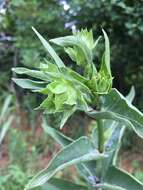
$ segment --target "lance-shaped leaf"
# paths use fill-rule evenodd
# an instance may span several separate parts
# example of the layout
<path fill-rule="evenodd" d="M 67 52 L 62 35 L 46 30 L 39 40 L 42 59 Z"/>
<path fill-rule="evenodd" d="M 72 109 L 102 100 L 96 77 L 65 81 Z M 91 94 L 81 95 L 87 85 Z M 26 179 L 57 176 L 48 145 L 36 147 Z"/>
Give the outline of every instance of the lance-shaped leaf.
<path fill-rule="evenodd" d="M 59 68 L 64 67 L 65 67 L 64 63 L 63 62 L 52 47 L 51 46 L 41 35 L 33 26 L 32 28 L 33 30 L 36 34 L 45 48 L 51 56 L 52 58 L 55 62 Z"/>
<path fill-rule="evenodd" d="M 80 175 L 89 183 L 93 185 L 99 180 L 97 176 L 96 166 L 97 166 L 96 160 L 91 160 L 93 161 L 89 161 L 84 163 L 78 163 L 76 166 L 77 169 Z M 45 132 L 48 134 L 54 139 L 61 145 L 64 147 L 65 146 L 66 146 L 72 142 L 73 142 L 73 139 L 70 138 L 64 135 L 55 129 L 48 126 L 48 125 L 45 119 L 44 118 L 42 126 Z"/>
<path fill-rule="evenodd" d="M 39 90 L 43 89 L 44 88 L 45 88 L 47 83 L 40 81 L 34 81 L 29 79 L 13 78 L 12 80 L 19 86 L 26 89 Z"/>
<path fill-rule="evenodd" d="M 105 132 L 105 136 L 106 134 L 108 135 L 107 140 L 105 143 L 105 147 L 106 151 L 110 151 L 112 155 L 110 156 L 109 156 L 111 160 L 111 162 L 114 166 L 116 164 L 117 156 L 119 149 L 120 149 L 121 141 L 122 138 L 126 127 L 123 123 L 121 123 L 111 120 L 104 120 L 104 128 L 106 128 Z M 126 100 L 130 102 L 128 103 L 132 103 L 132 102 L 135 96 L 135 92 L 134 87 L 132 87 L 129 93 L 126 97 Z"/>
<path fill-rule="evenodd" d="M 11 116 L 6 120 L 8 121 L 6 121 L 1 125 L 0 126 L 0 145 L 1 145 L 7 132 L 11 125 L 13 120 L 13 116 Z"/>
<path fill-rule="evenodd" d="M 82 137 L 70 144 L 64 148 L 52 159 L 47 168 L 43 170 L 32 179 L 26 187 L 26 189 L 28 189 L 36 187 L 42 185 L 52 177 L 56 173 L 66 167 L 70 166 L 74 164 L 77 164 L 81 162 L 86 162 L 86 161 L 102 159 L 105 155 L 104 154 L 100 154 L 94 147 L 87 137 Z"/>
<path fill-rule="evenodd" d="M 102 107 L 101 111 L 92 111 L 89 113 L 88 114 L 92 117 L 96 119 L 109 119 L 114 120 L 118 122 L 120 122 L 128 127 L 132 128 L 142 139 L 143 137 L 143 114 L 134 106 L 120 93 L 115 89 L 112 89 L 109 94 L 101 96 L 100 99 Z"/>
<path fill-rule="evenodd" d="M 105 49 L 102 59 L 100 70 L 97 76 L 93 76 L 91 83 L 92 84 L 93 82 L 93 86 L 98 94 L 105 94 L 109 92 L 112 86 L 112 81 L 113 79 L 111 74 L 110 63 L 110 49 L 109 40 L 107 35 L 105 31 L 103 30 L 102 30 L 104 35 L 105 43 Z"/>
<path fill-rule="evenodd" d="M 103 30 L 102 30 L 104 35 L 105 43 L 105 52 L 104 53 L 103 62 L 101 66 L 101 70 L 103 70 L 103 71 L 111 76 L 110 60 L 110 46 L 108 37 L 105 31 Z"/>
<path fill-rule="evenodd" d="M 46 81 L 50 81 L 50 79 L 48 75 L 42 71 L 34 70 L 29 69 L 21 67 L 16 67 L 18 68 L 12 68 L 12 72 L 13 71 L 18 74 L 23 75 L 27 75 L 32 77 L 35 78 Z"/>
<path fill-rule="evenodd" d="M 68 190 L 87 190 L 89 189 L 85 186 L 78 184 L 73 183 L 69 181 L 55 178 L 51 178 L 53 179 L 49 180 L 49 182 L 42 186 L 41 189 L 42 190 L 67 190 L 68 187 Z"/>
<path fill-rule="evenodd" d="M 100 187 L 104 189 L 102 190 L 142 190 L 143 188 L 143 184 L 136 179 L 132 176 L 126 172 L 122 170 L 115 167 L 110 167 L 106 174 L 105 179 L 104 177 L 103 183 L 99 184 Z"/>
<path fill-rule="evenodd" d="M 5 116 L 9 113 L 9 109 L 8 111 L 11 101 L 12 101 L 12 95 L 8 95 L 5 100 L 2 108 L 0 114 L 0 125 L 2 122 L 4 117 L 7 117 Z"/>

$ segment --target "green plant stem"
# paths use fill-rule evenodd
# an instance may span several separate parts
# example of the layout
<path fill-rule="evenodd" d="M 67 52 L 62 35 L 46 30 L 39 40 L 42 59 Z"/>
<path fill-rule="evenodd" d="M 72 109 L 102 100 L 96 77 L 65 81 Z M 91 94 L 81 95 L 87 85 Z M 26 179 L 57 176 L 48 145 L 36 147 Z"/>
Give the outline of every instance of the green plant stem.
<path fill-rule="evenodd" d="M 98 148 L 99 152 L 102 152 L 100 153 L 104 152 L 104 135 L 103 122 L 102 120 L 97 120 L 98 134 Z"/>

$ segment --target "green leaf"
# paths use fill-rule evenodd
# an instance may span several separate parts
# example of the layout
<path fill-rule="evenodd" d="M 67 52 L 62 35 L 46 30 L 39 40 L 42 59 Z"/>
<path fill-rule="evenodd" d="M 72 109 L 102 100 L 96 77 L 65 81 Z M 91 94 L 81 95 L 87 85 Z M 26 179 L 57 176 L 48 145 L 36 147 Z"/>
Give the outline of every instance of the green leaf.
<path fill-rule="evenodd" d="M 106 147 L 106 151 L 112 151 L 112 156 L 110 156 L 112 164 L 115 165 L 117 160 L 117 156 L 120 148 L 121 142 L 121 140 L 123 136 L 126 126 L 122 124 L 115 121 L 109 120 L 105 120 L 104 125 L 105 128 L 107 128 L 106 132 L 108 135 L 108 139 L 105 146 Z M 135 96 L 135 92 L 134 87 L 132 87 L 129 93 L 126 97 L 126 100 L 130 102 L 131 104 Z M 112 135 L 109 135 L 109 130 L 112 131 Z"/>
<path fill-rule="evenodd" d="M 0 146 L 8 130 L 11 126 L 13 120 L 13 116 L 11 116 L 6 120 L 8 121 L 3 122 L 5 123 L 1 125 L 0 128 Z"/>
<path fill-rule="evenodd" d="M 109 187 L 114 187 L 114 190 L 139 190 L 143 189 L 143 184 L 136 179 L 132 176 L 126 172 L 122 170 L 115 167 L 110 167 L 106 174 L 106 175 L 103 181 L 105 182 L 102 182 L 106 184 L 101 185 L 103 184 L 98 185 L 101 187 L 105 187 L 102 189 L 108 190 L 112 189 Z"/>
<path fill-rule="evenodd" d="M 105 31 L 103 30 L 102 30 L 104 35 L 105 43 L 105 51 L 103 55 L 101 65 L 100 70 L 98 74 L 92 77 L 92 80 L 90 81 L 91 85 L 95 88 L 96 93 L 101 94 L 106 94 L 111 90 L 112 86 L 112 81 L 113 79 L 111 74 L 110 63 L 110 49 L 109 40 L 107 35 Z"/>
<path fill-rule="evenodd" d="M 42 71 L 35 70 L 31 70 L 26 68 L 20 67 L 16 67 L 18 68 L 12 68 L 12 72 L 13 71 L 18 74 L 24 74 L 32 77 L 46 81 L 50 81 L 51 80 L 47 74 Z"/>
<path fill-rule="evenodd" d="M 49 113 L 47 114 L 54 113 L 55 113 L 55 105 L 53 101 L 52 102 L 53 98 L 53 94 L 50 93 L 46 99 L 40 104 L 41 105 L 34 109 L 36 110 L 40 109 L 44 109 L 45 110 L 44 113 Z"/>
<path fill-rule="evenodd" d="M 57 81 L 50 83 L 47 87 L 51 92 L 55 94 L 59 94 L 63 93 L 67 91 L 67 87 L 63 81 L 63 83 L 60 81 Z"/>
<path fill-rule="evenodd" d="M 105 145 L 104 143 L 105 148 L 105 152 L 107 152 L 108 156 L 108 157 L 101 160 L 100 163 L 102 162 L 102 166 L 99 170 L 103 168 L 105 169 L 103 170 L 102 171 L 102 175 L 101 173 L 102 179 L 106 173 L 107 169 L 112 165 L 116 165 L 117 157 L 119 149 L 121 144 L 121 140 L 125 130 L 125 125 L 122 124 L 124 123 L 119 123 L 115 121 L 111 120 L 101 120 L 103 121 L 104 135 Z M 96 147 L 98 146 L 98 132 L 97 127 L 94 127 L 93 132 L 93 140 Z M 130 103 L 132 102 L 135 95 L 134 88 L 132 87 L 129 93 L 126 98 Z M 99 163 L 96 163 L 97 166 L 96 171 L 99 166 Z"/>
<path fill-rule="evenodd" d="M 79 83 L 87 88 L 88 88 L 86 85 L 88 81 L 88 79 L 87 79 L 78 73 L 67 67 L 63 68 L 61 68 L 61 72 L 65 77 L 66 78 L 71 81 L 73 81 L 77 83 Z"/>
<path fill-rule="evenodd" d="M 33 26 L 32 28 L 33 30 L 36 34 L 45 48 L 51 56 L 59 68 L 64 67 L 65 67 L 64 63 L 62 61 L 55 51 L 50 45 L 41 35 Z"/>
<path fill-rule="evenodd" d="M 81 31 L 76 33 L 72 36 L 69 36 L 57 38 L 50 40 L 51 41 L 54 43 L 63 47 L 66 47 L 65 50 L 73 61 L 74 61 L 79 65 L 83 67 L 85 72 L 84 74 L 87 78 L 91 78 L 93 74 L 96 74 L 97 72 L 95 67 L 93 63 L 93 54 L 92 49 L 96 47 L 98 42 L 100 38 L 100 37 L 97 39 L 95 43 L 94 43 L 92 31 L 82 30 Z M 70 47 L 73 46 L 72 48 Z"/>
<path fill-rule="evenodd" d="M 110 48 L 109 39 L 105 31 L 102 29 L 103 35 L 104 33 L 105 45 L 105 49 L 104 58 L 102 59 L 104 59 L 102 67 L 104 67 L 104 71 L 106 69 L 105 73 L 106 72 L 111 76 L 110 60 Z"/>
<path fill-rule="evenodd" d="M 3 121 L 3 118 L 7 115 L 9 106 L 12 100 L 12 95 L 8 95 L 5 100 L 0 114 L 0 124 L 2 119 Z"/>
<path fill-rule="evenodd" d="M 134 86 L 132 86 L 130 91 L 128 95 L 126 97 L 127 101 L 128 100 L 131 104 L 135 96 L 135 91 Z"/>
<path fill-rule="evenodd" d="M 64 47 L 73 46 L 79 47 L 81 49 L 77 49 L 74 51 L 79 51 L 81 50 L 83 54 L 83 56 L 85 56 L 86 61 L 90 63 L 92 62 L 92 56 L 91 52 L 84 41 L 79 38 L 75 36 L 68 36 L 64 37 L 57 38 L 50 40 L 50 41 L 56 44 Z M 79 52 L 75 52 L 78 54 L 79 56 Z"/>
<path fill-rule="evenodd" d="M 41 189 L 42 190 L 67 190 L 68 187 L 68 190 L 87 190 L 89 189 L 85 186 L 78 184 L 73 183 L 69 181 L 55 178 L 54 178 L 50 180 L 49 181 L 49 182 L 42 186 Z"/>
<path fill-rule="evenodd" d="M 110 93 L 106 95 L 101 96 L 100 99 L 102 107 L 101 111 L 95 111 L 87 112 L 89 113 L 87 114 L 96 119 L 109 119 L 114 120 L 118 122 L 120 122 L 124 125 L 133 129 L 136 133 L 138 135 L 142 138 L 143 138 L 143 114 L 134 106 L 120 93 L 115 89 L 112 89 Z"/>
<path fill-rule="evenodd" d="M 97 164 L 95 160 L 91 160 L 93 161 L 89 161 L 85 163 L 78 163 L 76 166 L 77 169 L 79 173 L 87 182 L 92 184 L 94 185 L 98 179 L 96 176 L 97 175 L 96 166 Z M 45 119 L 44 118 L 42 126 L 44 129 L 44 131 L 57 141 L 59 144 L 63 146 L 63 147 L 69 145 L 72 141 L 73 143 L 73 139 L 70 138 L 64 135 L 55 129 L 48 126 L 48 125 Z"/>
<path fill-rule="evenodd" d="M 82 137 L 70 144 L 64 148 L 52 159 L 47 168 L 43 170 L 32 179 L 26 187 L 26 189 L 34 188 L 43 184 L 51 178 L 56 173 L 64 168 L 72 165 L 75 164 L 87 161 L 94 160 L 102 159 L 105 155 L 99 153 L 94 147 L 87 137 Z"/>
<path fill-rule="evenodd" d="M 44 87 L 45 89 L 46 83 L 45 82 L 39 81 L 34 81 L 29 79 L 13 78 L 12 80 L 19 86 L 26 89 L 39 90 L 43 89 Z"/>
<path fill-rule="evenodd" d="M 51 80 L 54 79 L 52 80 L 57 79 L 61 77 L 61 74 L 57 66 L 58 65 L 52 64 L 54 63 L 49 63 L 48 61 L 48 64 L 46 59 L 45 62 L 46 60 L 46 65 L 45 63 L 41 63 L 40 66 L 40 70 L 44 72 L 44 73 L 50 77 L 51 77 Z"/>

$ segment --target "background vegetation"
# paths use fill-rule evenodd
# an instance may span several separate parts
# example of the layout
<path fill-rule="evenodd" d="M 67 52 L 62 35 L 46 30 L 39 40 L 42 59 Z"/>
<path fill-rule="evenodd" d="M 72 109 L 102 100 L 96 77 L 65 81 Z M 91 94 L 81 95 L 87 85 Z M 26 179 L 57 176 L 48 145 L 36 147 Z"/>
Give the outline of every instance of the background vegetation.
<path fill-rule="evenodd" d="M 111 44 L 111 65 L 114 77 L 114 86 L 118 88 L 123 94 L 127 93 L 133 84 L 136 90 L 136 96 L 134 104 L 143 111 L 143 57 L 143 50 L 142 46 L 143 36 L 143 9 L 142 0 L 66 0 L 8 0 L 1 0 L 0 3 L 0 93 L 0 110 L 2 110 L 4 101 L 9 94 L 13 94 L 13 97 L 9 105 L 10 109 L 10 113 L 4 121 L 0 120 L 0 133 L 6 121 L 12 114 L 14 117 L 6 137 L 0 146 L 0 164 L 1 170 L 0 185 L 0 189 L 7 190 L 15 190 L 22 189 L 29 176 L 33 174 L 40 167 L 47 163 L 52 152 L 54 146 L 47 136 L 43 132 L 41 128 L 41 114 L 33 111 L 42 98 L 37 96 L 15 86 L 11 81 L 12 74 L 11 69 L 13 67 L 25 65 L 28 67 L 36 67 L 40 62 L 42 57 L 47 56 L 43 48 L 31 29 L 33 25 L 45 38 L 49 39 L 69 34 L 73 31 L 83 28 L 93 29 L 95 39 L 101 32 L 101 28 L 104 28 L 108 34 Z M 129 131 L 127 131 L 127 138 L 121 151 L 122 155 L 121 162 L 123 166 L 139 178 L 143 180 L 143 171 L 141 167 L 142 162 L 141 143 L 136 141 L 136 137 Z M 68 122 L 65 133 L 69 133 L 71 137 L 79 125 L 84 126 L 91 123 L 84 115 L 78 114 Z M 74 67 L 66 55 L 62 55 L 65 63 Z M 52 117 L 53 126 L 56 126 L 56 119 Z M 133 152 L 128 160 L 128 149 Z M 79 128 L 77 135 L 82 130 L 86 130 L 86 127 Z M 67 175 L 66 172 L 58 175 Z M 13 179 L 8 184 L 9 178 Z M 98 60 L 95 56 L 95 60 L 98 64 Z M 60 53 L 60 49 L 56 50 Z M 100 49 L 96 53 L 100 53 Z"/>

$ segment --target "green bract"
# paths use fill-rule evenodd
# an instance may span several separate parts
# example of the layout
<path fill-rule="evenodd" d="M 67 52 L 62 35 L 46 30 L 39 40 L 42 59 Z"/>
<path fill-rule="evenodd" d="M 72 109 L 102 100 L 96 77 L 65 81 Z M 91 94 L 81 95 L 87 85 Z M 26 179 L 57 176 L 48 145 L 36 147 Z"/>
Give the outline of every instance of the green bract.
<path fill-rule="evenodd" d="M 23 74 L 32 77 L 32 79 L 13 79 L 14 82 L 23 88 L 32 90 L 33 92 L 42 94 L 46 97 L 37 109 L 43 109 L 45 114 L 58 114 L 61 119 L 59 125 L 61 129 L 67 120 L 76 110 L 80 110 L 96 121 L 96 124 L 92 131 L 92 136 L 91 138 L 85 134 L 75 140 L 68 137 L 62 134 L 57 130 L 49 126 L 45 118 L 44 117 L 43 124 L 44 131 L 58 142 L 62 147 L 60 150 L 45 169 L 41 171 L 34 177 L 30 181 L 26 186 L 25 190 L 40 186 L 44 190 L 49 189 L 58 190 L 63 190 L 66 184 L 66 189 L 79 190 L 143 190 L 143 184 L 126 172 L 117 167 L 117 158 L 122 138 L 127 127 L 132 129 L 139 137 L 143 138 L 143 115 L 132 103 L 135 93 L 134 88 L 133 87 L 126 98 L 122 94 L 112 87 L 112 82 L 113 78 L 111 73 L 110 64 L 110 48 L 108 36 L 103 29 L 103 33 L 105 48 L 101 59 L 101 64 L 99 70 L 97 70 L 96 65 L 93 61 L 93 50 L 99 46 L 100 37 L 94 42 L 92 31 L 82 30 L 71 35 L 50 40 L 52 42 L 64 48 L 64 51 L 68 54 L 72 61 L 82 68 L 82 74 L 75 71 L 67 67 L 48 42 L 33 28 L 38 37 L 48 52 L 49 60 L 44 60 L 36 70 L 24 68 L 16 68 L 12 69 L 18 74 Z M 59 171 L 71 165 L 75 165 L 78 172 L 84 180 L 82 184 L 77 184 L 53 178 L 54 175 Z"/>

